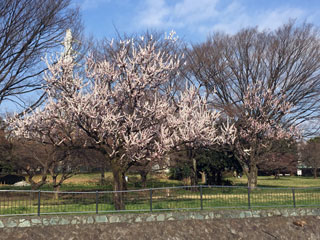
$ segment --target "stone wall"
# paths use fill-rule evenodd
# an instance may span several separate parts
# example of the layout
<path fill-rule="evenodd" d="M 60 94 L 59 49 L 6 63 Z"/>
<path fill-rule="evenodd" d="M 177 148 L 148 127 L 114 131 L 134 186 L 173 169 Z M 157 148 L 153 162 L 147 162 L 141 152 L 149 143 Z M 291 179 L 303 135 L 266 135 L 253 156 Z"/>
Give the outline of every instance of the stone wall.
<path fill-rule="evenodd" d="M 67 225 L 96 224 L 103 223 L 107 224 L 120 223 L 137 223 L 160 222 L 166 222 L 180 220 L 178 221 L 191 220 L 205 220 L 224 219 L 259 218 L 279 216 L 286 217 L 320 216 L 320 208 L 309 209 L 307 208 L 295 208 L 293 209 L 277 209 L 255 210 L 223 210 L 201 211 L 187 211 L 165 212 L 139 213 L 120 213 L 108 214 L 86 215 L 63 215 L 55 216 L 57 215 L 31 216 L 9 217 L 0 217 L 0 229 L 9 228 L 23 228 L 45 226 Z"/>

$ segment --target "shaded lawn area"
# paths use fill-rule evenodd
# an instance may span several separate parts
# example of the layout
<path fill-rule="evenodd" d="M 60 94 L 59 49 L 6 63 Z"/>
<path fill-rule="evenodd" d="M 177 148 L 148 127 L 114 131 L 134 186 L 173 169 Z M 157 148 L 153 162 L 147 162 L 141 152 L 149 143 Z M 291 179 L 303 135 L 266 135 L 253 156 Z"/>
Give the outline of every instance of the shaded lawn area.
<path fill-rule="evenodd" d="M 61 187 L 61 191 L 112 191 L 112 173 L 106 171 L 105 176 L 105 184 L 100 184 L 100 173 L 77 174 L 72 177 L 64 182 Z M 284 176 L 276 179 L 272 176 L 258 176 L 258 187 L 274 187 L 276 188 L 281 187 L 285 188 L 300 187 L 320 187 L 320 179 L 315 179 L 311 177 L 293 176 Z M 165 175 L 153 175 L 148 177 L 147 184 L 147 188 L 169 187 L 178 186 L 182 186 L 186 184 L 182 181 L 168 179 Z M 129 190 L 134 189 L 141 189 L 142 187 L 140 180 L 140 176 L 136 174 L 128 174 L 129 180 L 127 186 Z M 247 180 L 246 176 L 241 177 L 243 178 L 225 177 L 224 179 L 232 182 L 233 186 L 247 186 Z M 8 185 L 0 185 L 0 189 L 20 189 L 27 190 L 32 189 L 29 187 L 16 187 Z M 51 178 L 52 177 L 48 176 L 48 183 L 40 188 L 42 190 L 53 190 L 51 184 Z M 40 179 L 40 176 L 36 176 L 35 180 Z"/>
<path fill-rule="evenodd" d="M 93 173 L 77 174 L 68 179 L 64 181 L 59 191 L 112 191 L 113 178 L 111 172 L 105 172 L 105 183 L 103 184 L 100 183 L 101 177 L 101 173 Z M 148 176 L 147 184 L 147 188 L 171 187 L 176 186 L 180 186 L 184 185 L 182 181 L 168 179 L 166 176 L 152 175 L 154 176 Z M 142 187 L 139 175 L 135 174 L 128 174 L 128 180 L 127 187 L 129 190 L 134 189 L 141 189 Z M 43 185 L 40 189 L 41 190 L 53 191 L 51 175 L 47 177 L 48 184 Z M 0 185 L 0 189 L 13 189 L 30 190 L 32 187 L 17 187 L 10 185 Z M 36 182 L 40 180 L 41 176 L 35 176 L 34 179 Z M 60 175 L 57 179 L 59 180 Z"/>

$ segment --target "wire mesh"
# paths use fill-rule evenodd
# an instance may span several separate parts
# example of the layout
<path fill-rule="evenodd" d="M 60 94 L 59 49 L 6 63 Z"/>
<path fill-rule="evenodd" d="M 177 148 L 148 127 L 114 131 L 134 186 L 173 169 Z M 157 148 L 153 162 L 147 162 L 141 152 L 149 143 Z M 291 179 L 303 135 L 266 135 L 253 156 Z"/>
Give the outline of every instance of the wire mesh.
<path fill-rule="evenodd" d="M 207 209 L 230 208 L 262 208 L 320 206 L 320 188 L 265 188 L 261 187 L 252 189 L 246 187 L 228 186 L 181 186 L 179 187 L 167 187 L 136 190 L 129 190 L 120 192 L 108 191 L 84 192 L 65 192 L 21 190 L 0 190 L 0 216 L 19 215 L 32 215 L 66 213 L 99 213 L 121 211 L 138 211 L 136 212 L 188 209 Z M 124 202 L 121 208 L 117 207 L 116 200 L 120 198 Z"/>
<path fill-rule="evenodd" d="M 293 196 L 292 189 L 288 188 L 280 188 L 282 189 L 274 188 L 256 188 L 251 190 L 250 194 L 251 200 L 251 206 L 252 208 L 257 207 L 293 207 Z"/>

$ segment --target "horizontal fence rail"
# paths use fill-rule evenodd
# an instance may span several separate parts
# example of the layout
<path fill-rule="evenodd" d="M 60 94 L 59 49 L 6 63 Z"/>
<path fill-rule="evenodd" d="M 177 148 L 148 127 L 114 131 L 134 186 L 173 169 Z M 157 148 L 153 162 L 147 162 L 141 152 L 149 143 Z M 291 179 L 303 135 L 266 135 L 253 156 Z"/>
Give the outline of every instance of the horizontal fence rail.
<path fill-rule="evenodd" d="M 70 213 L 92 213 L 123 212 L 131 212 L 181 210 L 204 209 L 233 208 L 243 209 L 260 208 L 291 207 L 303 207 L 320 206 L 320 188 L 275 188 L 259 187 L 252 189 L 247 187 L 227 186 L 215 186 L 202 185 L 198 186 L 165 187 L 136 190 L 130 190 L 118 192 L 112 191 L 78 192 L 65 192 L 22 190 L 0 190 L 0 216 L 25 215 L 57 214 Z M 115 200 L 119 194 L 122 196 L 123 204 L 121 209 L 116 207 Z"/>

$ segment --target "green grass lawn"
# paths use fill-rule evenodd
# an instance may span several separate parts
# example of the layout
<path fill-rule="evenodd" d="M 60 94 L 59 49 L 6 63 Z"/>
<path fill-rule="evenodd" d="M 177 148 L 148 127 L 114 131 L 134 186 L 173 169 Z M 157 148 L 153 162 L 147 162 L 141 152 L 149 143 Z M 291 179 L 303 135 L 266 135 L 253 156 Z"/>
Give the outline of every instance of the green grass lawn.
<path fill-rule="evenodd" d="M 112 193 L 100 193 L 96 196 L 95 191 L 107 191 L 112 190 L 112 177 L 111 173 L 106 173 L 106 184 L 100 185 L 100 173 L 93 173 L 91 174 L 78 174 L 67 180 L 62 186 L 58 199 L 55 199 L 53 193 L 46 193 L 45 191 L 52 190 L 50 183 L 42 187 L 40 213 L 69 212 L 96 212 L 96 200 L 98 203 L 98 212 L 114 211 L 113 197 Z M 282 177 L 276 180 L 273 176 L 267 177 L 262 176 L 258 178 L 258 188 L 250 192 L 250 200 L 251 208 L 276 207 L 293 207 L 294 204 L 292 188 L 320 187 L 320 179 L 315 179 L 307 177 Z M 232 182 L 235 188 L 225 187 L 202 187 L 202 206 L 204 209 L 215 208 L 248 208 L 248 196 L 247 181 L 246 177 L 238 178 L 228 177 L 226 179 Z M 156 189 L 152 191 L 152 210 L 178 209 L 196 209 L 201 207 L 201 191 L 192 191 L 187 187 L 183 188 L 165 189 Z M 13 214 L 36 214 L 38 210 L 38 193 L 6 193 L 0 192 L 0 215 Z M 150 190 L 125 193 L 126 210 L 133 211 L 146 211 L 150 210 Z M 320 188 L 318 189 L 295 189 L 294 192 L 296 206 L 313 206 L 320 205 Z M 171 180 L 155 175 L 148 178 L 147 188 L 169 187 L 182 186 L 184 182 Z M 129 175 L 128 189 L 141 189 L 140 179 L 138 175 Z M 26 187 L 17 188 L 6 186 L 1 186 L 1 189 L 31 189 Z M 63 193 L 63 191 L 78 191 L 83 193 Z"/>
<path fill-rule="evenodd" d="M 295 187 L 320 187 L 320 179 L 315 179 L 311 177 L 293 176 L 285 176 L 278 178 L 280 179 L 275 179 L 274 176 L 259 176 L 258 179 L 258 186 L 261 187 L 283 187 L 285 188 L 290 187 L 288 188 Z M 233 182 L 233 185 L 242 186 L 246 186 L 247 184 L 247 180 L 246 176 L 241 177 L 243 178 L 235 178 L 231 177 L 225 178 Z"/>
<path fill-rule="evenodd" d="M 198 209 L 202 208 L 205 209 L 231 208 L 237 208 L 248 209 L 248 192 L 242 188 L 230 188 L 226 189 L 225 188 L 204 188 L 202 192 L 202 199 L 200 192 L 195 192 L 184 189 L 170 189 L 169 192 L 164 189 L 154 190 L 152 196 L 152 210 Z M 99 193 L 97 199 L 95 193 L 90 194 L 86 193 L 80 194 L 74 194 L 60 193 L 58 199 L 55 199 L 51 193 L 42 192 L 41 197 L 40 211 L 42 214 L 49 213 L 88 212 L 94 213 L 98 206 L 98 212 L 110 212 L 115 211 L 112 193 Z M 250 207 L 255 209 L 281 207 L 294 207 L 293 197 L 291 189 L 281 189 L 279 188 L 273 191 L 262 189 L 253 190 L 250 195 Z M 36 214 L 38 210 L 38 200 L 36 196 L 27 195 L 13 198 L 13 193 L 12 196 L 6 196 L 7 201 L 0 201 L 0 215 L 21 214 Z M 124 195 L 126 210 L 131 211 L 150 211 L 150 196 L 149 191 L 141 191 L 137 192 L 131 192 Z M 320 188 L 316 191 L 307 191 L 303 189 L 297 189 L 295 192 L 295 203 L 297 207 L 320 205 Z"/>

